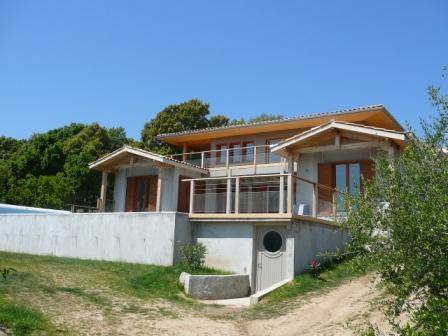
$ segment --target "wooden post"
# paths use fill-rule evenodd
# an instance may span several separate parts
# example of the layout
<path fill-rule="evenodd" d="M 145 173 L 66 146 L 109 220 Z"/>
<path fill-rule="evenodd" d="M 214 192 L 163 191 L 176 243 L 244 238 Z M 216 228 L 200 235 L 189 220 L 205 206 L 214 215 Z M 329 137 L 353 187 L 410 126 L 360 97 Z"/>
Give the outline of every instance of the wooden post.
<path fill-rule="evenodd" d="M 187 143 L 183 143 L 183 151 L 182 160 L 186 162 L 187 161 L 187 157 L 188 149 Z"/>
<path fill-rule="evenodd" d="M 235 207 L 234 211 L 236 215 L 237 214 L 239 213 L 239 201 L 240 183 L 240 179 L 238 176 L 235 181 Z"/>
<path fill-rule="evenodd" d="M 316 218 L 317 217 L 317 213 L 318 195 L 318 187 L 317 183 L 314 183 L 313 186 L 313 201 L 312 216 Z"/>
<path fill-rule="evenodd" d="M 283 213 L 284 211 L 284 175 L 281 175 L 279 181 L 280 179 L 279 186 L 279 213 Z"/>
<path fill-rule="evenodd" d="M 333 208 L 332 206 L 334 220 L 336 220 L 336 213 L 337 209 L 336 204 L 336 191 L 334 190 L 332 190 L 332 202 Z"/>
<path fill-rule="evenodd" d="M 335 146 L 339 149 L 340 149 L 341 143 L 341 137 L 339 133 L 336 133 L 335 138 Z"/>
<path fill-rule="evenodd" d="M 193 180 L 191 181 L 190 182 L 190 200 L 189 209 L 189 213 L 192 214 L 194 213 L 194 197 L 195 181 Z"/>
<path fill-rule="evenodd" d="M 103 170 L 102 175 L 101 188 L 100 193 L 100 197 L 99 212 L 105 212 L 106 201 L 107 193 L 107 182 L 108 172 Z"/>
<path fill-rule="evenodd" d="M 294 191 L 292 180 L 293 182 L 293 177 L 292 173 L 289 173 L 287 177 L 287 212 L 288 214 L 292 214 L 293 206 L 293 189 Z"/>
<path fill-rule="evenodd" d="M 253 153 L 254 157 L 253 164 L 254 174 L 256 174 L 257 160 L 257 146 L 253 146 Z"/>
<path fill-rule="evenodd" d="M 205 168 L 205 152 L 203 152 L 205 151 L 201 152 L 201 168 Z"/>
<path fill-rule="evenodd" d="M 226 213 L 229 214 L 231 213 L 231 178 L 227 177 L 227 182 L 226 205 Z"/>
<path fill-rule="evenodd" d="M 158 212 L 162 211 L 162 196 L 163 186 L 164 172 L 165 170 L 163 166 L 161 164 L 158 168 L 158 174 L 157 189 L 156 208 L 156 212 Z"/>

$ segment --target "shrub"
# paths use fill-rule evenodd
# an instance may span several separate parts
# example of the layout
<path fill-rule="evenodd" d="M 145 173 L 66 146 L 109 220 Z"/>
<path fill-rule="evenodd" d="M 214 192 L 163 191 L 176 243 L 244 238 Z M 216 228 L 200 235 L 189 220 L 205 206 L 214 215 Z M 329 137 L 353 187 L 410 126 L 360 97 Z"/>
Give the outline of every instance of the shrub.
<path fill-rule="evenodd" d="M 182 250 L 183 256 L 191 272 L 192 271 L 197 271 L 203 266 L 205 257 L 207 252 L 205 247 L 202 243 L 198 243 L 196 244 L 187 244 L 182 247 Z"/>

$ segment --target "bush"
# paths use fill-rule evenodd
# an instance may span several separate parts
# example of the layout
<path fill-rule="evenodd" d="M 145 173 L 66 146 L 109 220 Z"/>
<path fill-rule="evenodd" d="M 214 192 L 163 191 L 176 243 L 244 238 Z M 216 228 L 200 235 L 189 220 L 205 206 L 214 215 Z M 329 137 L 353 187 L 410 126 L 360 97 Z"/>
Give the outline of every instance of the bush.
<path fill-rule="evenodd" d="M 445 150 L 448 146 L 448 97 L 439 95 L 439 91 L 431 88 L 430 93 L 439 113 L 430 123 L 422 122 L 423 137 L 412 136 L 408 139 L 407 146 L 398 156 L 392 159 L 380 154 L 375 160 L 376 179 L 365 184 L 364 192 L 358 197 L 348 198 L 350 211 L 346 224 L 351 236 L 351 250 L 363 253 L 377 268 L 384 283 L 391 293 L 390 312 L 392 318 L 406 312 L 410 317 L 410 323 L 402 327 L 397 326 L 401 335 L 448 335 L 448 238 L 448 154 Z"/>
<path fill-rule="evenodd" d="M 187 264 L 190 271 L 197 271 L 203 266 L 205 257 L 207 252 L 205 247 L 202 243 L 198 243 L 196 244 L 187 244 L 182 247 L 182 250 L 183 256 Z"/>

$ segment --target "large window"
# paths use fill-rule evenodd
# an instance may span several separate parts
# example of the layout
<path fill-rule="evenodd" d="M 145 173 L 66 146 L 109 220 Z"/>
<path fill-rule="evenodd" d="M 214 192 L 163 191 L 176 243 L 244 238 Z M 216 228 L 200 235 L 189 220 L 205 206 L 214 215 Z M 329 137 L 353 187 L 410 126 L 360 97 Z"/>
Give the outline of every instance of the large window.
<path fill-rule="evenodd" d="M 266 141 L 267 146 L 266 150 L 267 154 L 267 163 L 277 163 L 281 162 L 281 160 L 280 156 L 271 152 L 270 148 L 275 145 L 279 143 L 282 140 L 278 139 L 272 139 Z"/>
<path fill-rule="evenodd" d="M 348 193 L 352 195 L 356 195 L 360 193 L 361 179 L 361 170 L 360 163 L 341 163 L 339 164 L 335 164 L 335 189 Z M 336 208 L 338 212 L 345 211 L 344 196 L 338 193 L 336 199 Z"/>

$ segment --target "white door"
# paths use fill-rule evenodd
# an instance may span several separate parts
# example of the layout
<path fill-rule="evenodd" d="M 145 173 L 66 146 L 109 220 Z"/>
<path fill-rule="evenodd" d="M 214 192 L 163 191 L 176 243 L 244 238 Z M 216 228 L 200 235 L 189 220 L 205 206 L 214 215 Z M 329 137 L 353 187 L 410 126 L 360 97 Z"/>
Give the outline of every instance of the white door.
<path fill-rule="evenodd" d="M 285 279 L 286 240 L 285 237 L 285 229 L 280 227 L 257 227 L 257 247 L 256 290 L 257 292 L 266 288 Z"/>

